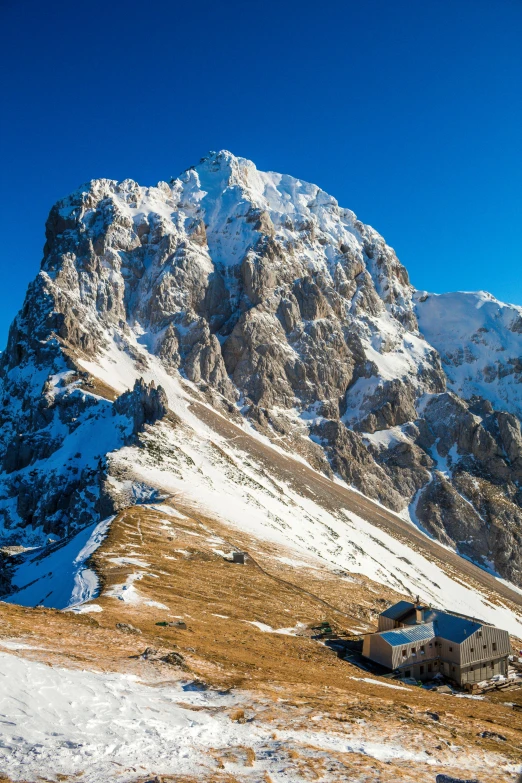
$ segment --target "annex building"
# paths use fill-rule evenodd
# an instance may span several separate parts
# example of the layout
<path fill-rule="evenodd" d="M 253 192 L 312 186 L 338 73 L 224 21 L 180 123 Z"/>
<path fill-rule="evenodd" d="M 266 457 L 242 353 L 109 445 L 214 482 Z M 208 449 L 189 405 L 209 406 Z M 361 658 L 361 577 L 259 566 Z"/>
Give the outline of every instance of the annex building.
<path fill-rule="evenodd" d="M 365 636 L 363 644 L 363 655 L 393 671 L 397 671 L 404 677 L 411 677 L 422 681 L 430 679 L 439 673 L 461 685 L 483 681 L 498 675 L 508 676 L 508 656 L 511 651 L 508 632 L 474 619 L 406 601 L 401 601 L 379 614 L 378 632 Z"/>

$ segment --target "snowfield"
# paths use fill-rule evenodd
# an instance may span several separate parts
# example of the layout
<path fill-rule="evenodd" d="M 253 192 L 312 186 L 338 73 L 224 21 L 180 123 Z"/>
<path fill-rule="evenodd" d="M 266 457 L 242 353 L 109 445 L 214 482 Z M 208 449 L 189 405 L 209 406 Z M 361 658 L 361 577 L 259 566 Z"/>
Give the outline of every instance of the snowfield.
<path fill-rule="evenodd" d="M 448 387 L 466 399 L 476 395 L 488 400 L 496 409 L 509 411 L 522 418 L 522 390 L 520 360 L 522 353 L 522 307 L 501 302 L 487 292 L 460 292 L 437 294 L 417 292 L 414 298 L 419 327 L 426 340 L 438 350 L 448 379 Z"/>
<path fill-rule="evenodd" d="M 27 779 L 33 776 L 54 776 L 58 773 L 81 777 L 82 781 L 96 783 L 114 774 L 116 766 L 130 771 L 133 766 L 151 771 L 156 765 L 173 772 L 196 773 L 200 767 L 201 750 L 228 742 L 232 744 L 245 740 L 246 731 L 235 725 L 179 706 L 178 702 L 222 707 L 234 704 L 234 697 L 187 691 L 180 685 L 157 688 L 144 686 L 130 676 L 59 669 L 0 652 L 0 713 L 1 717 L 0 770 L 16 779 Z"/>
<path fill-rule="evenodd" d="M 85 564 L 104 539 L 114 516 L 99 523 L 89 526 L 70 539 L 56 544 L 44 550 L 31 551 L 23 556 L 23 561 L 16 569 L 12 579 L 12 584 L 17 590 L 5 601 L 33 607 L 40 605 L 61 609 L 80 606 L 90 600 L 97 594 L 99 585 L 97 575 Z"/>
<path fill-rule="evenodd" d="M 171 407 L 185 424 L 173 429 L 159 422 L 148 436 L 155 449 L 122 448 L 113 457 L 121 472 L 134 476 L 134 480 L 159 489 L 234 527 L 313 556 L 335 568 L 341 567 L 352 573 L 360 573 L 395 590 L 421 596 L 424 601 L 490 622 L 522 638 L 522 618 L 500 602 L 493 603 L 459 579 L 453 579 L 436 564 L 347 509 L 339 508 L 335 516 L 315 502 L 298 494 L 276 477 L 269 475 L 247 454 L 221 438 L 187 409 L 188 401 L 178 382 L 169 376 L 154 357 L 149 357 L 149 369 L 143 372 L 146 380 L 154 380 L 165 388 Z M 137 372 L 126 355 L 114 348 L 109 352 L 110 359 L 97 366 L 90 364 L 88 369 L 109 384 L 117 382 L 117 378 L 126 377 L 130 386 Z M 276 451 L 277 447 L 248 427 L 248 432 Z M 159 448 L 161 459 L 155 461 L 152 455 Z"/>
<path fill-rule="evenodd" d="M 352 726 L 345 732 L 287 729 L 275 732 L 272 724 L 264 725 L 256 721 L 240 724 L 232 721 L 227 711 L 233 707 L 248 707 L 249 693 L 238 695 L 194 688 L 190 682 L 178 682 L 151 687 L 139 682 L 135 676 L 70 670 L 43 664 L 0 652 L 0 769 L 14 780 L 27 780 L 34 777 L 56 779 L 57 774 L 86 783 L 117 779 L 125 783 L 147 774 L 201 775 L 213 769 L 211 749 L 253 748 L 256 757 L 248 774 L 266 771 L 277 780 L 298 783 L 302 780 L 300 773 L 281 772 L 287 749 L 312 745 L 316 752 L 327 751 L 358 754 L 383 761 L 408 761 L 429 766 L 441 763 L 415 743 L 408 747 L 402 742 L 379 741 L 376 731 L 362 725 Z M 478 763 L 498 772 L 502 767 L 502 760 L 493 753 Z M 464 749 L 456 747 L 450 763 L 474 764 Z M 268 706 L 257 698 L 255 709 L 248 712 L 252 718 Z M 225 771 L 239 771 L 232 762 Z"/>

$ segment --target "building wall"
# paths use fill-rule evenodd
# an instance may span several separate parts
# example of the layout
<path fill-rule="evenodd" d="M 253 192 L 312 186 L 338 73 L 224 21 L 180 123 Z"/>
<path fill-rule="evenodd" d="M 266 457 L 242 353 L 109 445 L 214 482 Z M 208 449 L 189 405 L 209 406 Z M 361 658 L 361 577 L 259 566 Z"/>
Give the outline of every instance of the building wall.
<path fill-rule="evenodd" d="M 392 669 L 409 667 L 425 665 L 425 670 L 427 674 L 427 663 L 436 660 L 438 655 L 438 650 L 435 646 L 433 639 L 411 642 L 403 646 L 393 647 L 378 634 L 366 635 L 363 642 L 363 655 L 378 663 Z M 403 657 L 402 650 L 406 651 L 407 655 Z M 432 671 L 437 673 L 438 669 Z"/>
<path fill-rule="evenodd" d="M 384 617 L 381 614 L 378 619 L 378 632 L 384 631 L 391 630 L 395 627 L 395 622 L 392 618 Z"/>
<path fill-rule="evenodd" d="M 506 676 L 508 669 L 507 657 L 503 657 L 480 664 L 461 666 L 455 663 L 435 659 L 421 662 L 408 663 L 400 667 L 402 675 L 423 681 L 431 679 L 439 672 L 448 678 L 460 684 L 477 683 L 489 679 L 498 674 Z"/>
<path fill-rule="evenodd" d="M 511 651 L 509 639 L 509 635 L 506 631 L 490 626 L 484 626 L 462 642 L 460 646 L 461 658 L 460 662 L 462 666 L 475 663 L 486 662 L 509 655 Z"/>
<path fill-rule="evenodd" d="M 448 661 L 452 666 L 456 665 L 460 665 L 461 660 L 460 649 L 460 644 L 438 637 L 437 640 L 437 644 L 438 656 L 443 660 Z"/>
<path fill-rule="evenodd" d="M 474 664 L 459 667 L 459 677 L 458 681 L 462 684 L 471 683 L 477 683 L 491 678 L 496 675 L 507 675 L 508 667 L 507 656 L 501 658 L 493 659 Z"/>
<path fill-rule="evenodd" d="M 378 663 L 391 669 L 395 668 L 393 661 L 393 654 L 394 648 L 380 636 L 377 634 L 371 634 L 373 635 L 366 636 L 363 642 L 363 655 Z"/>
<path fill-rule="evenodd" d="M 392 668 L 398 668 L 406 665 L 423 664 L 426 660 L 438 657 L 438 652 L 435 646 L 435 637 L 419 641 L 411 641 L 406 644 L 392 648 Z M 402 655 L 405 650 L 406 655 Z"/>
<path fill-rule="evenodd" d="M 400 667 L 400 672 L 403 677 L 412 677 L 417 680 L 426 681 L 431 679 L 442 670 L 441 665 L 438 659 L 424 660 L 426 661 L 407 664 Z"/>
<path fill-rule="evenodd" d="M 463 684 L 480 682 L 499 674 L 507 676 L 508 666 L 507 656 L 510 652 L 509 633 L 491 626 L 483 626 L 460 644 L 436 637 L 420 641 L 411 641 L 406 644 L 393 647 L 378 634 L 371 634 L 366 636 L 363 643 L 363 655 L 392 670 L 399 669 L 404 676 L 411 676 L 418 680 L 428 680 L 439 672 L 458 683 Z M 393 625 L 394 621 L 387 618 L 379 618 Z"/>

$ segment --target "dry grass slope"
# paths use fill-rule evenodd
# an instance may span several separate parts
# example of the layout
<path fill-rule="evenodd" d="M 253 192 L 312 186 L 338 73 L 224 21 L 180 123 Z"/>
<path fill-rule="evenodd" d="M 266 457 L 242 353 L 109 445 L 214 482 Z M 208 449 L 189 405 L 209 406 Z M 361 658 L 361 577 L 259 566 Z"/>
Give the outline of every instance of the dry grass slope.
<path fill-rule="evenodd" d="M 364 681 L 364 673 L 312 638 L 307 627 L 327 619 L 335 629 L 358 633 L 372 628 L 382 605 L 400 596 L 360 575 L 336 574 L 312 560 L 293 565 L 295 554 L 236 531 L 179 504 L 173 514 L 137 506 L 119 514 L 106 540 L 92 559 L 102 583 L 102 593 L 94 602 L 104 610 L 93 615 L 0 604 L 0 637 L 18 637 L 41 649 L 23 650 L 23 655 L 65 667 L 134 673 L 151 685 L 189 678 L 219 689 L 233 689 L 244 694 L 244 710 L 224 710 L 230 721 L 250 721 L 266 727 L 281 769 L 300 780 L 409 782 L 434 781 L 437 772 L 473 777 L 477 769 L 488 769 L 488 783 L 516 779 L 491 767 L 491 758 L 516 766 L 522 755 L 522 714 L 494 698 L 481 701 L 429 693 L 415 687 L 392 689 L 387 680 Z M 271 774 L 259 764 L 253 747 L 216 747 L 205 762 L 208 770 L 200 781 L 266 783 Z M 427 750 L 431 763 L 396 760 L 383 761 L 352 749 L 349 739 L 362 733 L 371 742 L 396 744 L 415 752 Z M 227 562 L 222 555 L 234 549 L 246 550 L 253 557 L 243 566 Z M 346 736 L 346 751 L 325 747 L 320 738 L 327 735 Z M 159 660 L 171 652 L 183 657 L 183 666 L 169 664 Z M 290 732 L 308 731 L 309 741 L 292 741 Z M 504 701 L 522 703 L 519 692 L 504 694 Z M 506 737 L 506 741 L 478 736 L 485 730 Z M 147 658 L 140 657 L 148 646 L 158 651 Z M 185 626 L 157 626 L 157 622 L 180 622 Z M 118 623 L 133 626 L 139 633 L 130 632 Z M 190 779 L 165 776 L 164 781 Z"/>

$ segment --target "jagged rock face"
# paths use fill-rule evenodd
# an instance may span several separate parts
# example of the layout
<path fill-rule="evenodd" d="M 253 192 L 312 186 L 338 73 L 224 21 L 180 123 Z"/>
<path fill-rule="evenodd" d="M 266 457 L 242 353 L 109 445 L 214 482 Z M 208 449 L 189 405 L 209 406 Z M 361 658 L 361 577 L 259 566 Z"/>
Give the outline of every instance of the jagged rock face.
<path fill-rule="evenodd" d="M 430 298 L 415 294 L 404 268 L 381 237 L 316 186 L 283 175 L 259 172 L 252 163 L 225 152 L 211 155 L 173 181 L 146 189 L 131 181 L 95 180 L 51 209 L 43 265 L 11 330 L 1 367 L 2 411 L 0 506 L 8 539 L 27 526 L 62 534 L 107 509 L 106 486 L 111 483 L 105 455 L 135 437 L 140 428 L 165 415 L 167 403 L 160 390 L 138 385 L 112 405 L 89 393 L 77 362 L 95 359 L 116 342 L 140 371 L 154 355 L 168 372 L 214 392 L 214 399 L 235 406 L 267 435 L 283 434 L 289 444 L 309 437 L 306 452 L 320 470 L 333 471 L 371 497 L 399 512 L 411 511 L 434 534 L 520 583 L 522 576 L 520 469 L 522 444 L 516 404 L 498 405 L 498 396 L 509 397 L 512 387 L 493 383 L 498 395 L 484 393 L 491 371 L 481 368 L 483 384 L 463 384 L 450 368 L 474 363 L 473 351 L 485 334 L 478 326 L 462 356 L 426 341 L 430 326 L 442 316 L 425 316 Z M 77 429 L 84 439 L 104 420 L 111 434 L 87 460 L 71 459 L 75 478 L 45 469 Z M 515 319 L 497 329 L 508 330 L 512 353 L 522 336 Z M 436 347 L 441 350 L 450 388 L 467 399 L 446 391 L 446 377 Z M 518 365 L 508 358 L 511 382 L 517 381 Z M 508 377 L 498 364 L 495 378 Z M 418 314 L 425 336 L 419 333 Z"/>
<path fill-rule="evenodd" d="M 115 400 L 113 407 L 113 414 L 125 416 L 131 420 L 132 424 L 131 436 L 135 441 L 135 436 L 143 430 L 145 424 L 151 425 L 165 417 L 168 412 L 168 400 L 164 390 L 160 385 L 157 389 L 153 380 L 149 385 L 141 378 L 136 380 L 133 390 L 124 393 Z"/>
<path fill-rule="evenodd" d="M 123 507 L 125 498 L 119 497 L 110 481 L 107 454 L 127 444 L 136 442 L 138 432 L 166 415 L 168 409 L 164 390 L 137 380 L 134 389 L 121 395 L 112 404 L 89 393 L 83 387 L 86 375 L 65 369 L 48 377 L 34 409 L 30 408 L 30 393 L 36 380 L 42 378 L 37 365 L 31 367 L 27 385 L 21 384 L 20 377 L 27 365 L 23 365 L 17 375 L 4 376 L 4 394 L 11 393 L 13 402 L 18 402 L 14 394 L 18 388 L 24 390 L 19 409 L 23 410 L 28 399 L 27 415 L 8 417 L 5 405 L 1 419 L 2 427 L 3 475 L 0 476 L 0 508 L 3 524 L 3 543 L 37 543 L 49 535 L 63 537 L 99 518 L 103 518 Z M 39 406 L 46 412 L 43 418 L 39 412 Z M 33 529 L 39 532 L 31 536 Z"/>
<path fill-rule="evenodd" d="M 122 183 L 100 180 L 54 206 L 48 221 L 46 254 L 40 275 L 38 299 L 48 298 L 46 313 L 39 320 L 40 333 L 54 331 L 60 339 L 93 355 L 112 329 L 123 334 L 137 328 L 146 334 L 150 349 L 170 368 L 182 370 L 192 382 L 207 382 L 232 401 L 242 394 L 247 404 L 262 406 L 306 407 L 319 399 L 337 406 L 375 408 L 383 396 L 380 357 L 386 365 L 400 364 L 402 372 L 394 379 L 396 400 L 383 416 L 394 422 L 407 419 L 415 393 L 444 389 L 444 378 L 434 351 L 418 337 L 407 274 L 383 239 L 317 187 L 286 177 L 258 172 L 251 163 L 220 152 L 172 183 L 146 189 L 129 180 Z M 363 394 L 356 385 L 362 375 L 366 380 Z"/>

